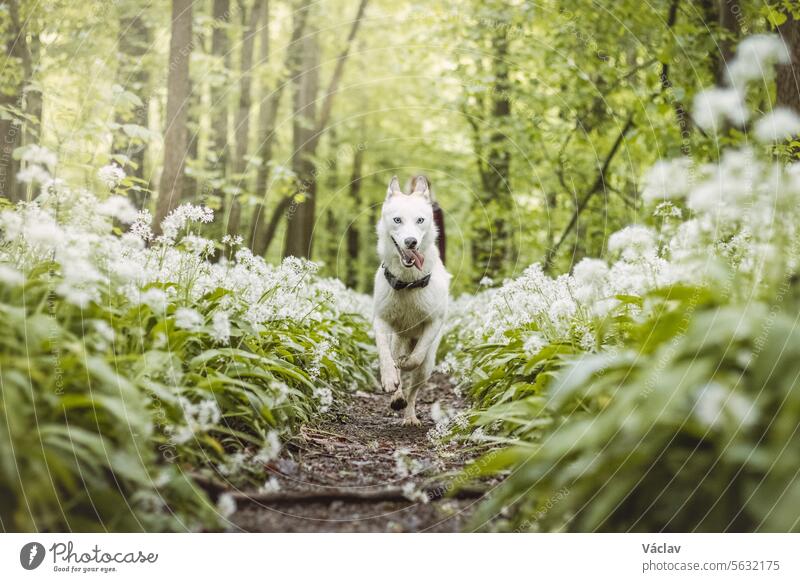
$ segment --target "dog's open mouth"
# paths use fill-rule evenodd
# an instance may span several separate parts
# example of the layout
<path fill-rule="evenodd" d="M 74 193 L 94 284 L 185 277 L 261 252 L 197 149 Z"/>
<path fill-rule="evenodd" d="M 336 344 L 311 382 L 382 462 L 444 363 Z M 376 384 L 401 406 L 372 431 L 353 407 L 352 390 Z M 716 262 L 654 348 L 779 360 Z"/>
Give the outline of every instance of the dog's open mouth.
<path fill-rule="evenodd" d="M 409 268 L 414 266 L 419 270 L 421 270 L 424 263 L 424 255 L 423 255 L 415 249 L 404 249 L 399 246 L 392 236 L 392 240 L 400 256 L 401 261 L 404 267 Z"/>

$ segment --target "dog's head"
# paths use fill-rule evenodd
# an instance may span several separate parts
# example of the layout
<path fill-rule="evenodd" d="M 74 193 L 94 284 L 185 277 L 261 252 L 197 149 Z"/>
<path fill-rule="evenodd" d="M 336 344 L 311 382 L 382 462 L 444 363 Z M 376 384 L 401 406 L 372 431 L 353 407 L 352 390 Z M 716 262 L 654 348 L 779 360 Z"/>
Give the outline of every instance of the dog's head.
<path fill-rule="evenodd" d="M 394 175 L 389 184 L 378 227 L 379 239 L 379 250 L 385 257 L 395 253 L 403 267 L 422 269 L 426 253 L 433 248 L 436 238 L 436 228 L 433 218 L 432 197 L 428 181 L 423 175 L 413 179 L 410 193 L 405 195 L 400 188 L 398 179 Z"/>

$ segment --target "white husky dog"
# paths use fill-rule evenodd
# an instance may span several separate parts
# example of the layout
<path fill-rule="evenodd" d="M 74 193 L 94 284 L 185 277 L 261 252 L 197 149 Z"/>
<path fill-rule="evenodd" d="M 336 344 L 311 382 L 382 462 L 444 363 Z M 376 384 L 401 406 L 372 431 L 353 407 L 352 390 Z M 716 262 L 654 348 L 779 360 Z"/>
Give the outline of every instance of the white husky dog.
<path fill-rule="evenodd" d="M 416 393 L 428 380 L 432 372 L 447 310 L 450 276 L 445 269 L 436 244 L 437 232 L 433 217 L 432 198 L 428 182 L 424 177 L 420 176 L 413 180 L 410 194 L 402 193 L 396 176 L 390 181 L 380 220 L 377 225 L 378 243 L 377 248 L 381 263 L 376 275 L 374 287 L 374 328 L 380 364 L 381 383 L 385 392 L 393 392 L 391 407 L 396 410 L 405 409 L 403 424 L 416 426 L 420 424 L 415 412 Z"/>

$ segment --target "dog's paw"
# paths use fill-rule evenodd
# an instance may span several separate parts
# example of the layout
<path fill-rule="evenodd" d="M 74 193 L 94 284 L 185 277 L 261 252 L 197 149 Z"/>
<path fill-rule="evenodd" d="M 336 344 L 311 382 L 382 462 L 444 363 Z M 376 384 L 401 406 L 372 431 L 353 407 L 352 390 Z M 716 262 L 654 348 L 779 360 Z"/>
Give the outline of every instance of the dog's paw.
<path fill-rule="evenodd" d="M 421 421 L 416 417 L 415 413 L 404 417 L 402 421 L 402 426 L 412 426 L 417 427 L 421 426 Z"/>
<path fill-rule="evenodd" d="M 394 393 L 390 402 L 390 406 L 392 410 L 398 411 L 403 409 L 407 406 L 407 402 L 403 393 L 401 389 L 397 389 Z"/>
<path fill-rule="evenodd" d="M 381 383 L 384 391 L 388 393 L 393 392 L 399 389 L 401 380 L 400 379 L 399 369 L 394 365 L 382 367 L 381 374 Z"/>
<path fill-rule="evenodd" d="M 404 371 L 410 371 L 415 369 L 420 366 L 422 362 L 421 358 L 417 357 L 412 354 L 410 355 L 402 356 L 398 359 L 397 363 L 400 369 Z"/>

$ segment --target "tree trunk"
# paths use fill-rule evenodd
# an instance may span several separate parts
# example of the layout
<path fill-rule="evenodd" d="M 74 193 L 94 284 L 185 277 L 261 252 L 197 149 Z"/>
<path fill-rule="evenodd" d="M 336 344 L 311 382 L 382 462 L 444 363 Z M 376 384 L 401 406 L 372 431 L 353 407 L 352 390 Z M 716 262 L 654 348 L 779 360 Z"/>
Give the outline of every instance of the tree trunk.
<path fill-rule="evenodd" d="M 311 122 L 310 129 L 301 127 L 296 116 L 294 126 L 295 154 L 293 158 L 293 168 L 298 178 L 299 191 L 296 197 L 296 204 L 287 214 L 287 232 L 284 256 L 298 256 L 308 258 L 312 256 L 312 239 L 315 216 L 315 204 L 316 184 L 313 158 L 320 138 L 328 125 L 333 105 L 349 54 L 365 12 L 368 0 L 361 0 L 343 49 L 337 58 L 335 67 L 325 93 L 320 109 L 319 120 L 314 123 L 316 106 L 313 101 L 306 107 L 298 107 L 298 97 L 300 102 L 308 98 L 307 90 L 312 89 L 315 96 L 318 89 L 318 74 L 315 67 L 311 68 L 305 65 L 303 77 L 313 78 L 313 83 L 306 78 L 308 85 L 301 91 L 303 80 L 295 84 L 295 113 L 300 112 L 306 121 Z M 314 45 L 309 47 L 309 51 L 304 50 L 304 59 L 308 57 L 307 52 L 312 52 L 314 60 L 318 62 L 318 47 L 315 40 Z M 302 151 L 296 147 L 302 143 Z M 303 137 L 303 141 L 298 141 L 298 137 Z"/>
<path fill-rule="evenodd" d="M 150 31 L 140 9 L 136 8 L 129 13 L 120 15 L 118 41 L 119 66 L 117 72 L 117 83 L 128 91 L 138 96 L 142 103 L 133 107 L 132 111 L 118 111 L 114 120 L 119 124 L 134 124 L 145 128 L 149 127 L 149 72 L 142 60 L 148 53 L 150 42 Z M 145 163 L 147 148 L 147 140 L 140 140 L 136 142 L 121 129 L 114 133 L 111 153 L 126 156 L 130 162 L 124 169 L 128 175 L 145 181 Z M 140 191 L 132 201 L 140 210 L 145 203 L 144 195 Z M 149 189 L 149 184 L 142 184 L 143 189 Z"/>
<path fill-rule="evenodd" d="M 270 230 L 265 214 L 272 155 L 275 138 L 275 126 L 279 107 L 284 88 L 297 76 L 301 61 L 300 42 L 307 20 L 310 0 L 304 0 L 294 15 L 293 31 L 286 53 L 283 76 L 279 79 L 271 92 L 266 88 L 261 94 L 269 94 L 268 98 L 262 100 L 259 115 L 259 125 L 257 145 L 260 149 L 260 162 L 255 185 L 255 193 L 258 199 L 252 219 L 250 235 L 250 246 L 254 254 L 260 256 L 264 255 L 272 239 L 269 235 Z M 269 58 L 269 39 L 268 26 L 262 29 L 261 49 L 262 62 L 266 64 Z M 268 22 L 267 4 L 265 0 L 264 22 Z"/>
<path fill-rule="evenodd" d="M 284 256 L 310 257 L 312 253 L 312 237 L 315 217 L 316 195 L 317 186 L 313 156 L 315 152 L 311 147 L 316 125 L 316 102 L 319 89 L 319 54 L 318 35 L 311 29 L 302 41 L 302 73 L 293 81 L 293 147 L 292 168 L 295 174 L 297 187 L 294 206 L 287 214 L 287 225 Z"/>
<path fill-rule="evenodd" d="M 263 225 L 264 201 L 266 197 L 267 184 L 269 177 L 269 163 L 271 162 L 272 144 L 270 143 L 267 152 L 267 141 L 271 141 L 274 130 L 275 116 L 271 116 L 271 98 L 262 97 L 269 93 L 269 85 L 262 74 L 260 85 L 260 92 L 262 96 L 259 107 L 259 113 L 257 125 L 256 147 L 260 155 L 260 163 L 257 169 L 254 191 L 256 202 L 251 220 L 250 232 L 248 238 L 248 246 L 255 252 L 255 241 Z M 261 19 L 262 24 L 260 37 L 259 56 L 259 66 L 268 67 L 270 60 L 270 53 L 271 49 L 269 19 L 270 9 L 269 0 L 262 0 L 261 5 L 262 12 Z M 287 51 L 292 52 L 290 47 Z"/>
<path fill-rule="evenodd" d="M 22 126 L 18 119 L 4 109 L 9 108 L 22 108 L 22 87 L 20 83 L 13 91 L 7 93 L 0 91 L 0 111 L 4 112 L 0 120 L 0 195 L 14 202 L 19 201 L 18 186 L 16 176 L 19 169 L 18 163 L 13 157 L 13 152 L 21 143 Z M 16 72 L 11 69 L 15 67 L 16 48 L 15 41 L 20 35 L 20 31 L 15 27 L 9 32 L 5 32 L 8 36 L 5 55 L 0 72 L 4 78 L 17 78 Z M 16 11 L 15 3 L 12 3 L 12 10 Z"/>
<path fill-rule="evenodd" d="M 29 145 L 36 142 L 41 120 L 42 97 L 39 90 L 29 86 L 33 78 L 34 70 L 33 57 L 28 39 L 27 21 L 23 22 L 19 12 L 19 2 L 12 0 L 7 3 L 11 28 L 7 51 L 9 57 L 18 59 L 22 69 L 18 84 L 9 97 L 8 104 L 25 111 L 25 117 L 12 121 L 12 127 L 4 132 L 6 137 L 12 142 L 4 145 L 12 146 L 10 152 L 21 145 Z M 16 180 L 16 174 L 23 166 L 17 161 L 11 160 L 8 168 L 11 173 L 7 177 L 5 188 L 11 200 L 25 200 L 28 196 L 28 185 Z M 33 34 L 32 38 L 38 48 L 38 35 Z M 31 189 L 37 186 L 31 183 Z M 11 66 L 8 61 L 5 66 Z"/>
<path fill-rule="evenodd" d="M 18 162 L 12 158 L 14 149 L 20 145 L 21 127 L 17 120 L 9 117 L 0 119 L 0 195 L 14 202 L 18 201 L 18 196 L 16 175 L 18 171 Z M 6 107 L 13 107 L 18 105 L 18 95 L 7 95 L 0 93 L 0 111 Z M 10 66 L 7 62 L 5 67 Z"/>
<path fill-rule="evenodd" d="M 486 164 L 481 165 L 482 195 L 473 210 L 474 230 L 471 247 L 475 283 L 479 282 L 486 274 L 492 277 L 500 274 L 511 250 L 511 233 L 508 226 L 512 205 L 509 178 L 511 158 L 509 139 L 506 134 L 511 114 L 510 85 L 507 59 L 509 47 L 508 26 L 495 26 L 492 43 L 494 49 L 492 65 L 494 80 L 491 92 L 489 122 L 492 128 L 486 153 Z"/>
<path fill-rule="evenodd" d="M 361 213 L 362 201 L 361 195 L 364 148 L 357 146 L 354 156 L 350 187 L 350 201 L 353 207 L 353 220 L 348 226 L 346 239 L 347 255 L 345 281 L 348 286 L 355 289 L 359 288 L 361 251 L 359 218 Z"/>
<path fill-rule="evenodd" d="M 737 0 L 719 0 L 718 4 L 719 24 L 723 36 L 718 43 L 720 48 L 720 57 L 717 63 L 716 74 L 716 81 L 717 85 L 727 85 L 727 73 L 728 63 L 732 61 L 734 57 L 736 44 L 741 33 L 741 23 L 740 21 L 743 17 L 742 7 Z"/>
<path fill-rule="evenodd" d="M 790 108 L 796 113 L 800 115 L 800 86 L 797 68 L 800 64 L 800 22 L 789 15 L 784 23 L 778 29 L 779 33 L 788 47 L 791 58 L 791 63 L 786 65 L 780 65 L 777 70 L 777 104 Z"/>
<path fill-rule="evenodd" d="M 228 146 L 228 87 L 226 82 L 220 85 L 217 81 L 211 88 L 210 94 L 212 115 L 211 124 L 211 140 L 212 160 L 220 178 L 227 176 Z M 226 76 L 229 69 L 229 39 L 227 26 L 230 21 L 230 5 L 229 0 L 213 0 L 212 14 L 214 22 L 211 51 L 215 59 L 221 63 L 223 72 Z M 225 193 L 218 187 L 212 193 L 221 200 L 224 200 Z"/>
<path fill-rule="evenodd" d="M 190 88 L 189 75 L 189 65 L 192 46 L 192 0 L 173 0 L 171 24 L 172 29 L 169 56 L 169 69 L 167 83 L 167 94 L 166 125 L 164 141 L 164 161 L 154 222 L 154 231 L 160 234 L 161 222 L 178 204 L 182 191 L 182 184 L 187 148 L 187 109 Z"/>
<path fill-rule="evenodd" d="M 239 0 L 241 14 L 242 36 L 239 101 L 234 131 L 235 135 L 235 147 L 234 170 L 241 192 L 246 190 L 247 153 L 249 142 L 249 134 L 254 41 L 258 30 L 258 23 L 262 12 L 259 0 L 255 0 L 248 16 L 245 0 Z M 235 237 L 239 232 L 241 217 L 241 208 L 240 195 L 232 195 L 227 226 L 227 233 Z"/>

